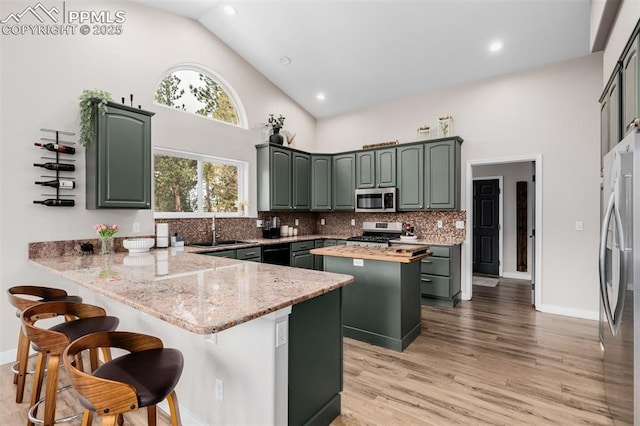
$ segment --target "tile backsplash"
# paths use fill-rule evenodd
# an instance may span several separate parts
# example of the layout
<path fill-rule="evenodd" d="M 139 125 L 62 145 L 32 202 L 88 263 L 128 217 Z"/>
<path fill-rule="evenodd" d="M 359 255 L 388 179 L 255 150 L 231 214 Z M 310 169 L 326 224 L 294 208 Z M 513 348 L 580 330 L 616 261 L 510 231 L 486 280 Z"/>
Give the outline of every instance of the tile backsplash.
<path fill-rule="evenodd" d="M 409 222 L 415 227 L 415 231 L 418 238 L 431 240 L 444 237 L 449 239 L 464 240 L 466 233 L 465 229 L 456 229 L 455 225 L 456 221 L 466 222 L 466 211 L 427 211 L 423 212 L 374 213 L 337 212 L 299 212 L 295 213 L 285 212 L 259 212 L 258 217 L 224 218 L 216 218 L 216 226 L 219 240 L 231 240 L 254 239 L 262 238 L 262 229 L 256 226 L 256 219 L 264 220 L 274 216 L 279 217 L 281 225 L 294 226 L 296 218 L 299 222 L 298 227 L 298 235 L 336 235 L 346 237 L 361 234 L 362 225 L 363 221 L 390 221 Z M 212 241 L 212 218 L 190 218 L 188 219 L 156 219 L 155 223 L 169 223 L 169 235 L 173 236 L 176 232 L 184 238 L 185 244 Z M 437 228 L 437 220 L 442 220 L 443 228 Z M 351 219 L 355 219 L 355 226 L 351 226 Z M 325 219 L 325 224 L 321 226 L 321 219 Z"/>

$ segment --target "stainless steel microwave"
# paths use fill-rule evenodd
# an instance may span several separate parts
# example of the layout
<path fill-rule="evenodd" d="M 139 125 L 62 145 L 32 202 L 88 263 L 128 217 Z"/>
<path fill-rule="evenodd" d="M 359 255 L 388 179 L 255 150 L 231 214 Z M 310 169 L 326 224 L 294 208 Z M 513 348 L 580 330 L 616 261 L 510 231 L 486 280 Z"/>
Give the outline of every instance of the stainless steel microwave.
<path fill-rule="evenodd" d="M 396 208 L 397 188 L 392 188 L 357 189 L 355 189 L 355 198 L 356 212 L 395 212 Z"/>

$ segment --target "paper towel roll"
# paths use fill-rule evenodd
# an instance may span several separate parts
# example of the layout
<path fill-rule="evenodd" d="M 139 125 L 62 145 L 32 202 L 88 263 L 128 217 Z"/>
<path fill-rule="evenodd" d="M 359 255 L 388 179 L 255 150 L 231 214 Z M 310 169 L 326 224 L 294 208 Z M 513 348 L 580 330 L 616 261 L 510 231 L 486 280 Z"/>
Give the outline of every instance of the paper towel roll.
<path fill-rule="evenodd" d="M 156 237 L 168 237 L 169 235 L 168 224 L 164 223 L 159 223 L 158 225 L 157 223 L 156 233 Z"/>

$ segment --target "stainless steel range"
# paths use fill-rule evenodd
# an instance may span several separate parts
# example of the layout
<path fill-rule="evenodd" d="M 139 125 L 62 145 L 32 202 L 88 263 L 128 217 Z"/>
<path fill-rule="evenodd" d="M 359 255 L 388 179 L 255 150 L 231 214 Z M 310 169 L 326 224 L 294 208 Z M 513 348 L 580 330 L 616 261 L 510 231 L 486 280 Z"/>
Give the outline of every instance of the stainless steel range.
<path fill-rule="evenodd" d="M 402 222 L 363 222 L 362 236 L 351 237 L 347 239 L 347 245 L 366 247 L 387 247 L 390 245 L 389 240 L 400 238 L 402 231 Z"/>

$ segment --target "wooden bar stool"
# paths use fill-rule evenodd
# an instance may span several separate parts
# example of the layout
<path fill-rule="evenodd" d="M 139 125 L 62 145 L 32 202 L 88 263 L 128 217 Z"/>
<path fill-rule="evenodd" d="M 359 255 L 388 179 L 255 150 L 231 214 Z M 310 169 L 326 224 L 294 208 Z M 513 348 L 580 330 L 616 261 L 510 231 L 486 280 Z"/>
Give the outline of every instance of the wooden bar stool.
<path fill-rule="evenodd" d="M 65 290 L 47 287 L 29 285 L 13 286 L 7 290 L 8 299 L 10 304 L 16 308 L 16 316 L 20 317 L 24 310 L 38 303 L 50 301 L 64 301 L 82 303 L 82 298 L 78 296 L 69 296 Z M 16 391 L 16 403 L 21 403 L 23 399 L 26 376 L 28 374 L 32 374 L 36 371 L 28 371 L 27 366 L 29 358 L 29 340 L 25 335 L 20 327 L 18 339 L 16 362 L 12 367 L 14 374 L 14 382 L 17 386 Z"/>
<path fill-rule="evenodd" d="M 156 337 L 138 333 L 114 331 L 89 334 L 74 341 L 64 351 L 63 360 L 73 386 L 80 395 L 81 404 L 85 407 L 82 425 L 87 426 L 91 424 L 93 411 L 102 417 L 102 426 L 114 426 L 122 414 L 135 411 L 143 407 L 147 408 L 148 425 L 156 426 L 156 405 L 166 398 L 169 404 L 172 426 L 181 425 L 175 388 L 181 375 L 184 363 L 182 353 L 176 349 L 164 348 L 161 340 Z M 78 358 L 82 351 L 101 347 L 113 347 L 123 349 L 129 353 L 105 363 L 91 374 L 86 373 L 72 364 L 72 360 Z"/>
<path fill-rule="evenodd" d="M 56 397 L 58 382 L 58 369 L 63 351 L 72 341 L 80 337 L 95 332 L 116 330 L 119 321 L 117 317 L 107 316 L 103 308 L 87 304 L 67 302 L 43 302 L 30 307 L 24 310 L 21 316 L 22 330 L 38 352 L 38 357 L 27 425 L 31 426 L 35 423 L 42 423 L 46 426 L 53 426 L 56 422 L 55 417 Z M 36 321 L 56 317 L 61 315 L 74 319 L 56 325 L 48 329 L 35 326 Z M 98 367 L 97 349 L 90 352 L 90 358 L 92 370 Z M 40 399 L 45 369 L 45 363 L 48 367 L 45 397 Z M 45 406 L 43 422 L 36 418 L 38 408 L 43 402 Z M 110 359 L 110 353 L 107 349 L 103 353 L 106 361 Z M 68 421 L 77 416 L 72 416 L 58 421 Z M 79 358 L 77 363 L 82 364 Z"/>

